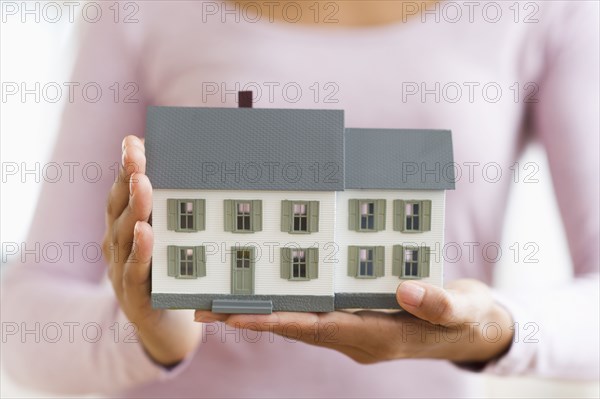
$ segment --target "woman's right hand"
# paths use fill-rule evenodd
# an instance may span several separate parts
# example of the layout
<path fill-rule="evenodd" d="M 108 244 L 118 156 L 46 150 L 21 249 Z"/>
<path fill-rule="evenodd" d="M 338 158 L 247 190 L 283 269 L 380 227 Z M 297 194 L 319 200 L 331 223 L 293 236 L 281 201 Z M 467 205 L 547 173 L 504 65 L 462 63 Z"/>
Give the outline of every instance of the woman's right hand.
<path fill-rule="evenodd" d="M 103 254 L 109 266 L 108 272 L 118 301 L 127 318 L 136 326 L 138 336 L 147 353 L 155 362 L 165 366 L 171 366 L 181 361 L 197 347 L 201 338 L 201 327 L 193 321 L 193 312 L 187 311 L 152 309 L 150 294 L 150 276 L 153 241 L 153 230 L 148 222 L 152 208 L 152 186 L 145 172 L 146 163 L 144 141 L 135 136 L 128 136 L 122 141 L 122 164 L 119 177 L 110 190 L 106 212 L 106 231 L 103 244 Z"/>

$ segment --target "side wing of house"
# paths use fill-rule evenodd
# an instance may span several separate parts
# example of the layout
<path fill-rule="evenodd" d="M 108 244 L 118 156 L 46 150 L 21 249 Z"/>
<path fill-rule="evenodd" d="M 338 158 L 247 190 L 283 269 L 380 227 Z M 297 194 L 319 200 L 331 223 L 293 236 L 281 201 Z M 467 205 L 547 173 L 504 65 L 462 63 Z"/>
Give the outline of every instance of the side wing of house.
<path fill-rule="evenodd" d="M 336 242 L 339 248 L 339 265 L 335 274 L 336 308 L 398 308 L 395 293 L 400 281 L 417 279 L 442 286 L 443 264 L 445 190 L 454 188 L 454 169 L 450 131 L 379 129 L 345 129 L 345 191 L 338 193 L 336 199 Z"/>
<path fill-rule="evenodd" d="M 397 308 L 395 294 L 398 284 L 405 280 L 421 280 L 436 285 L 443 285 L 443 260 L 441 255 L 443 246 L 445 194 L 443 190 L 348 190 L 337 194 L 336 205 L 336 217 L 338 221 L 335 232 L 338 249 L 338 266 L 335 271 L 336 308 Z"/>

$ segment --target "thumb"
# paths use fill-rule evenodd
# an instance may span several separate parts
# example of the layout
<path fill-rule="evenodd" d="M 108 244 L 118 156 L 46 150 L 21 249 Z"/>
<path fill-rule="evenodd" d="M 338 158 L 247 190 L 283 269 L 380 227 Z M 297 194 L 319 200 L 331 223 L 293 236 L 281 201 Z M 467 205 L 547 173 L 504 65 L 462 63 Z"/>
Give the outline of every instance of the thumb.
<path fill-rule="evenodd" d="M 451 324 L 461 320 L 460 313 L 462 313 L 459 299 L 451 292 L 446 291 L 442 288 L 421 282 L 411 281 L 404 281 L 398 287 L 396 294 L 397 301 L 402 308 L 418 318 L 434 324 L 445 325 Z"/>

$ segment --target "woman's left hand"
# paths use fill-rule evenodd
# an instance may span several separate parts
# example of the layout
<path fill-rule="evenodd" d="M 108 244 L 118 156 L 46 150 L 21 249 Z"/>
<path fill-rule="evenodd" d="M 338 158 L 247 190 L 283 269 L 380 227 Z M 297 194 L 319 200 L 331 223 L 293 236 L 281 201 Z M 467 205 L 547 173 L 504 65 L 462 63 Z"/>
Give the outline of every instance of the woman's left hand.
<path fill-rule="evenodd" d="M 406 312 L 385 312 L 371 311 L 316 313 L 277 312 L 269 315 L 239 315 L 219 314 L 201 310 L 195 312 L 195 321 L 206 322 L 222 321 L 231 327 L 273 332 L 288 338 L 336 350 L 347 355 L 359 363 L 368 364 L 387 360 L 407 358 L 425 358 L 446 359 L 457 362 L 484 362 L 499 357 L 509 349 L 513 337 L 512 320 L 507 311 L 493 300 L 489 287 L 479 281 L 465 279 L 450 282 L 445 289 L 416 281 L 405 281 L 399 285 L 396 295 L 397 301 Z"/>

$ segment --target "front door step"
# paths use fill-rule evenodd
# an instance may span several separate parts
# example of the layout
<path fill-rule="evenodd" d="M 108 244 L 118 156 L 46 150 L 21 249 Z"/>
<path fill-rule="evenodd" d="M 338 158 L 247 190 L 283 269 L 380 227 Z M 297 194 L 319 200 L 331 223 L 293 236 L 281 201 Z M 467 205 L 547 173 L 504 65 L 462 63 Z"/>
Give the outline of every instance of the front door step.
<path fill-rule="evenodd" d="M 273 309 L 273 305 L 271 300 L 247 300 L 225 299 L 212 300 L 212 312 L 217 313 L 246 314 L 271 314 Z"/>

